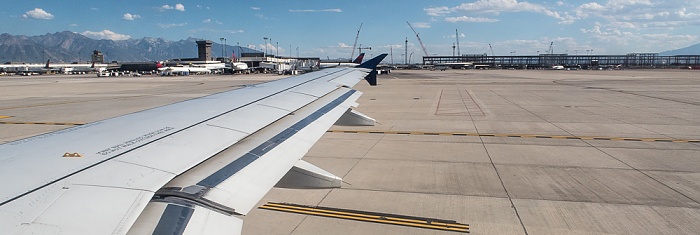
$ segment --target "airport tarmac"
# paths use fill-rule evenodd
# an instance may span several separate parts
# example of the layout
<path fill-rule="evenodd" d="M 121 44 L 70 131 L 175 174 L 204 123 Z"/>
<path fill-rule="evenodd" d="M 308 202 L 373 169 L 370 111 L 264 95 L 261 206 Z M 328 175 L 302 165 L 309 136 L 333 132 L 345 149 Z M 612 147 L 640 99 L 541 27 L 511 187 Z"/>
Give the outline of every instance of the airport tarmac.
<path fill-rule="evenodd" d="M 509 70 L 458 70 L 436 71 L 394 70 L 391 74 L 379 76 L 379 86 L 371 87 L 362 81 L 355 88 L 363 93 L 358 110 L 376 119 L 381 124 L 371 127 L 333 127 L 311 150 L 304 159 L 342 177 L 346 183 L 339 189 L 309 190 L 274 188 L 259 202 L 260 207 L 272 202 L 324 207 L 326 211 L 351 210 L 356 214 L 441 219 L 469 225 L 469 232 L 477 234 L 700 234 L 700 72 L 687 70 L 559 71 Z M 66 76 L 0 77 L 0 143 L 69 127 L 235 88 L 241 85 L 282 78 L 276 75 L 96 78 L 76 75 Z M 368 219 L 336 218 L 263 209 L 255 209 L 245 217 L 243 234 L 457 234 L 462 232 L 372 222 Z"/>

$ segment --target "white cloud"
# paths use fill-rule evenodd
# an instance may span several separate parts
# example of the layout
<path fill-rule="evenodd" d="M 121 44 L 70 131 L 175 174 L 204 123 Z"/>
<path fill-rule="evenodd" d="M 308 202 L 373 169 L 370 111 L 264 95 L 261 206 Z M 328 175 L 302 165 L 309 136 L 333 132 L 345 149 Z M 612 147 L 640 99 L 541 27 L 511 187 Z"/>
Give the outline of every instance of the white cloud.
<path fill-rule="evenodd" d="M 33 10 L 27 11 L 26 13 L 22 15 L 23 18 L 28 19 L 38 19 L 49 20 L 54 18 L 54 16 L 40 8 L 36 8 Z"/>
<path fill-rule="evenodd" d="M 68 26 L 72 27 L 76 27 L 79 25 L 75 24 L 71 24 Z"/>
<path fill-rule="evenodd" d="M 183 4 L 178 3 L 178 4 L 175 5 L 175 10 L 181 11 L 185 11 L 185 8 Z"/>
<path fill-rule="evenodd" d="M 199 29 L 193 29 L 188 31 L 191 33 L 205 32 L 222 33 L 227 33 L 231 34 L 244 33 L 244 30 L 223 30 L 213 29 L 201 28 L 197 28 Z"/>
<path fill-rule="evenodd" d="M 207 19 L 206 19 L 201 22 L 203 23 L 210 23 L 223 24 L 223 23 L 217 20 Z"/>
<path fill-rule="evenodd" d="M 698 17 L 698 13 L 688 12 L 686 8 L 682 8 L 675 12 L 675 13 L 678 17 L 686 19 L 692 18 L 696 18 Z"/>
<path fill-rule="evenodd" d="M 452 11 L 476 12 L 483 13 L 493 13 L 497 14 L 501 12 L 532 12 L 552 14 L 551 11 L 547 10 L 544 6 L 527 2 L 519 2 L 516 0 L 479 0 L 472 3 L 464 3 L 456 7 L 454 7 Z"/>
<path fill-rule="evenodd" d="M 481 17 L 475 17 L 462 16 L 458 17 L 449 17 L 445 18 L 445 21 L 450 22 L 454 22 L 452 23 L 459 22 L 476 22 L 480 23 L 489 22 L 498 22 L 499 20 L 497 19 Z"/>
<path fill-rule="evenodd" d="M 429 28 L 432 26 L 428 23 L 424 22 L 415 22 L 411 24 L 414 28 Z"/>
<path fill-rule="evenodd" d="M 629 46 L 637 52 L 656 52 L 660 50 L 682 47 L 682 46 L 695 43 L 700 39 L 697 35 L 683 34 L 655 33 L 645 33 L 645 31 L 625 31 L 622 29 L 605 25 L 597 21 L 591 29 L 581 29 L 582 32 L 591 36 L 591 38 L 601 43 L 613 44 L 615 46 L 622 47 Z"/>
<path fill-rule="evenodd" d="M 341 42 L 339 42 L 338 45 L 338 47 L 343 48 L 350 48 L 352 47 L 346 44 Z"/>
<path fill-rule="evenodd" d="M 160 11 L 171 10 L 185 11 L 185 8 L 183 4 L 182 4 L 179 3 L 174 6 L 172 6 L 167 4 L 160 6 L 162 7 L 156 8 Z M 207 9 L 209 9 L 208 6 Z"/>
<path fill-rule="evenodd" d="M 440 7 L 426 8 L 423 10 L 426 11 L 427 14 L 431 16 L 441 16 L 446 15 L 452 12 L 449 7 L 443 6 Z"/>
<path fill-rule="evenodd" d="M 122 34 L 119 34 L 106 29 L 98 32 L 86 31 L 82 33 L 81 34 L 87 37 L 95 39 L 99 39 L 120 40 L 126 40 L 131 38 L 131 36 Z"/>
<path fill-rule="evenodd" d="M 157 26 L 164 29 L 175 27 L 181 27 L 187 25 L 187 23 L 172 23 L 168 24 L 158 23 Z"/>
<path fill-rule="evenodd" d="M 141 17 L 142 16 L 133 14 L 127 13 L 126 12 L 123 16 L 122 20 L 127 20 L 132 21 L 136 19 L 141 18 Z"/>
<path fill-rule="evenodd" d="M 256 7 L 255 6 L 251 7 L 252 10 L 256 10 L 257 11 L 262 9 L 260 7 Z"/>
<path fill-rule="evenodd" d="M 333 8 L 335 9 L 321 9 L 317 10 L 309 9 L 297 10 L 293 9 L 289 9 L 289 12 L 338 12 L 336 13 L 342 12 L 342 10 L 338 8 Z"/>
<path fill-rule="evenodd" d="M 473 14 L 493 14 L 497 15 L 503 12 L 530 12 L 544 14 L 548 16 L 556 18 L 562 21 L 566 21 L 567 19 L 557 12 L 549 9 L 542 5 L 526 2 L 520 2 L 517 0 L 477 0 L 476 2 L 464 3 L 454 7 L 447 7 L 445 6 L 429 8 L 425 8 L 426 14 L 433 16 L 442 16 L 457 12 Z M 453 20 L 450 22 L 456 22 L 460 20 L 469 20 L 469 18 L 455 17 L 449 17 L 445 19 Z M 489 18 L 483 18 L 480 20 L 485 20 Z M 478 19 L 480 17 L 474 17 L 474 19 Z M 492 22 L 487 20 L 486 22 Z"/>
<path fill-rule="evenodd" d="M 650 0 L 609 0 L 606 6 L 611 8 L 614 9 L 622 9 L 629 6 L 642 5 L 650 6 L 653 5 Z"/>
<path fill-rule="evenodd" d="M 454 38 L 457 36 L 453 34 L 452 34 L 448 36 L 443 37 L 446 38 Z M 461 38 L 465 38 L 466 36 L 464 33 L 460 33 L 459 36 Z"/>

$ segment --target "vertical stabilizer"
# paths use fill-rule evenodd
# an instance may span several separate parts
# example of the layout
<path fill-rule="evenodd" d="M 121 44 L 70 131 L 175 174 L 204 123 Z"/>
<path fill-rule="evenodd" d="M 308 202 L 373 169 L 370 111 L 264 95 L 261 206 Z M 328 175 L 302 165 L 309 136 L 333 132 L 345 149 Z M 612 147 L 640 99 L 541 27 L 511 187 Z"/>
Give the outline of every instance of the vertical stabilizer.
<path fill-rule="evenodd" d="M 360 64 L 362 63 L 365 53 L 361 53 L 353 62 L 353 63 Z"/>

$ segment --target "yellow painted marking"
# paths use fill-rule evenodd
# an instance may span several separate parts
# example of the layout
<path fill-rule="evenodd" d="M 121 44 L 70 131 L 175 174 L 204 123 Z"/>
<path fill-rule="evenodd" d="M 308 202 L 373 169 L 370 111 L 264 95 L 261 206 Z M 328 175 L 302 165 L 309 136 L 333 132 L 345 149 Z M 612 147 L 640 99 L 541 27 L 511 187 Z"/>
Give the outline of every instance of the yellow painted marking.
<path fill-rule="evenodd" d="M 427 132 L 405 131 L 376 131 L 360 130 L 356 131 L 344 130 L 330 130 L 327 132 L 336 133 L 351 133 L 388 134 L 411 135 L 428 135 L 451 136 L 468 136 L 491 137 L 527 138 L 561 139 L 586 140 L 599 140 L 622 141 L 654 142 L 692 143 L 700 143 L 700 140 L 686 139 L 655 138 L 640 138 L 618 137 L 594 136 L 572 136 L 550 135 L 526 134 L 515 134 L 493 133 L 476 133 L 454 132 Z"/>
<path fill-rule="evenodd" d="M 82 158 L 83 156 L 81 154 L 77 153 L 78 152 L 72 153 L 66 152 L 63 156 L 63 157 L 70 158 Z"/>
<path fill-rule="evenodd" d="M 0 119 L 6 118 L 10 118 L 12 116 L 0 116 Z"/>
<path fill-rule="evenodd" d="M 17 124 L 36 125 L 60 125 L 73 126 L 84 125 L 84 123 L 67 123 L 49 122 L 0 122 L 0 124 Z"/>
<path fill-rule="evenodd" d="M 298 205 L 274 203 L 270 202 L 258 208 L 264 209 L 303 214 L 312 215 L 335 218 L 380 223 L 414 227 L 431 229 L 469 233 L 469 225 L 456 223 L 448 223 L 437 221 L 432 221 L 432 219 L 427 219 L 423 220 L 388 216 L 385 214 L 372 215 L 370 211 L 366 214 L 356 211 L 349 212 L 351 211 L 334 210 L 331 208 L 318 208 Z"/>
<path fill-rule="evenodd" d="M 291 205 L 274 203 L 269 203 L 264 206 L 272 206 L 293 209 L 330 213 L 347 215 L 363 217 L 372 218 L 382 218 L 381 216 L 356 213 L 347 212 L 330 210 L 316 208 Z M 428 221 L 424 220 L 407 219 L 403 218 L 387 217 L 383 217 L 383 218 L 388 219 L 408 222 L 417 223 L 421 223 L 428 224 Z M 454 225 L 454 227 L 461 227 L 468 228 L 468 225 L 456 224 L 452 224 L 436 222 L 432 222 L 430 224 Z"/>

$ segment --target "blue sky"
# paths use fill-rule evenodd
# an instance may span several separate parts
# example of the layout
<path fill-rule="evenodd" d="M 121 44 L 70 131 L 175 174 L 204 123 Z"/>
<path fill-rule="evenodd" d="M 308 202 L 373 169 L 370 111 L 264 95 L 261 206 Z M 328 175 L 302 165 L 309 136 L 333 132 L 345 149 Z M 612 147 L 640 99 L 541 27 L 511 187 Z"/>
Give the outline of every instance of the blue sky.
<path fill-rule="evenodd" d="M 36 35 L 68 30 L 94 38 L 107 38 L 115 40 L 148 37 L 160 37 L 170 40 L 178 40 L 190 37 L 209 39 L 217 42 L 223 36 L 229 45 L 239 45 L 265 49 L 264 36 L 272 39 L 271 51 L 279 42 L 279 55 L 295 55 L 298 46 L 300 56 L 331 57 L 349 57 L 358 27 L 364 22 L 358 43 L 373 49 L 368 54 L 388 53 L 393 47 L 395 63 L 401 62 L 404 54 L 404 39 L 409 38 L 408 53 L 418 60 L 423 53 L 416 38 L 405 21 L 409 21 L 420 34 L 429 54 L 452 55 L 452 46 L 455 41 L 455 28 L 459 31 L 460 51 L 464 54 L 490 53 L 489 43 L 497 55 L 528 55 L 545 52 L 553 41 L 554 53 L 585 54 L 623 54 L 637 52 L 657 52 L 689 46 L 700 42 L 700 0 L 596 0 L 550 1 L 493 0 L 429 1 L 406 0 L 398 1 L 330 1 L 326 0 L 288 1 L 135 1 L 131 0 L 113 1 L 78 1 L 74 0 L 52 1 L 18 1 L 0 0 L 4 7 L 0 11 L 3 23 L 0 27 L 0 33 Z"/>

